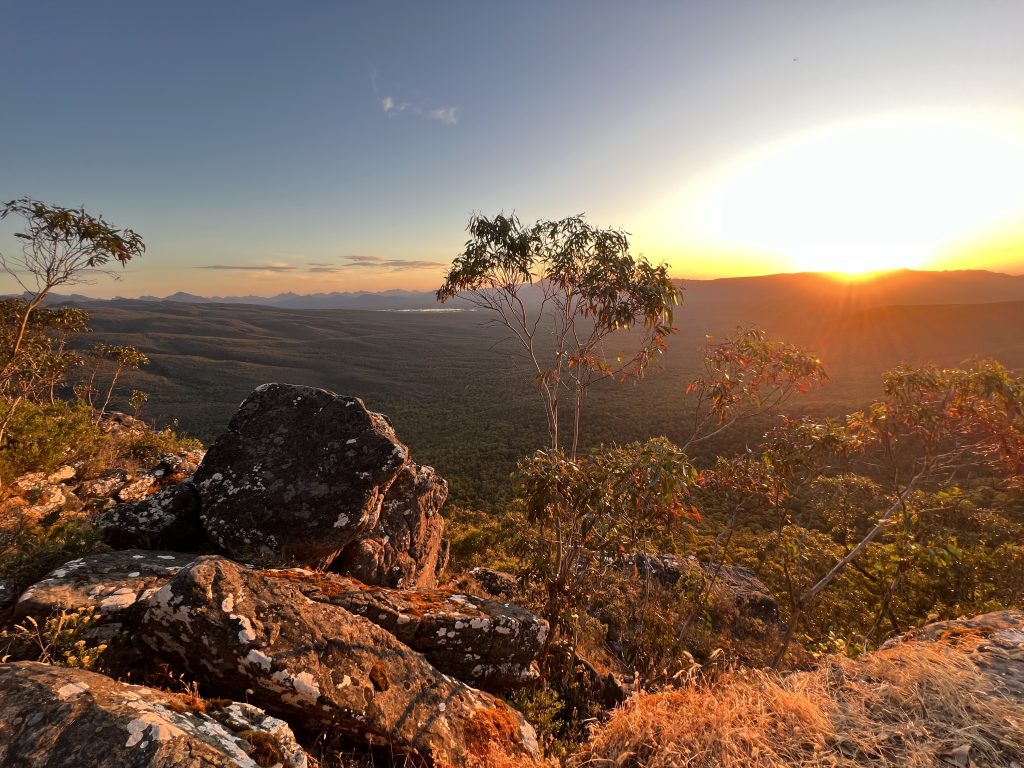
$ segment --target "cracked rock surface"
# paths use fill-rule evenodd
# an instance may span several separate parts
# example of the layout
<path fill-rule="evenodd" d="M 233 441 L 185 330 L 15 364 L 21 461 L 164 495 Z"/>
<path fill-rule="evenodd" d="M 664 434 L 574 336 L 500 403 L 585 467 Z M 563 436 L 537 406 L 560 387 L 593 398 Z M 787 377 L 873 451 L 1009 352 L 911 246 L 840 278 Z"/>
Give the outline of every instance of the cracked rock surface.
<path fill-rule="evenodd" d="M 440 510 L 448 495 L 447 483 L 431 467 L 409 464 L 403 468 L 385 495 L 377 525 L 362 538 L 346 546 L 330 566 L 330 570 L 353 577 L 364 583 L 383 587 L 428 589 L 435 587 L 448 559 L 448 542 L 443 539 L 444 523 Z"/>
<path fill-rule="evenodd" d="M 310 600 L 332 604 L 367 619 L 391 633 L 403 643 L 421 653 L 438 669 L 478 687 L 498 690 L 528 682 L 538 677 L 535 661 L 543 649 L 549 630 L 547 622 L 519 606 L 442 590 L 407 590 L 375 588 L 336 574 L 292 570 L 268 572 L 268 576 L 289 581 Z"/>
<path fill-rule="evenodd" d="M 294 725 L 316 731 L 328 727 L 374 743 L 387 744 L 394 752 L 435 764 L 461 765 L 488 740 L 508 754 L 532 758 L 539 754 L 534 731 L 518 712 L 489 694 L 478 691 L 437 670 L 425 658 L 370 621 L 336 605 L 307 598 L 296 583 L 216 557 L 203 557 L 186 567 L 150 598 L 139 637 L 160 657 L 199 680 L 202 685 L 231 697 L 244 697 Z"/>

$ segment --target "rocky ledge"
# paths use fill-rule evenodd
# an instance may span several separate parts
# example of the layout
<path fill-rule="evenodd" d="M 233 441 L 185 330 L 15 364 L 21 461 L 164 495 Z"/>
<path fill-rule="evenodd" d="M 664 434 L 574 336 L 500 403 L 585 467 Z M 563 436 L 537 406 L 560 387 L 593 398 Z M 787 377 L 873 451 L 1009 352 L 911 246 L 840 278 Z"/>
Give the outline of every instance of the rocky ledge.
<path fill-rule="evenodd" d="M 106 656 L 110 674 L 124 677 L 163 663 L 172 676 L 190 680 L 218 704 L 216 713 L 186 708 L 172 693 L 125 685 L 94 673 L 23 662 L 0 666 L 1 764 L 94 765 L 254 765 L 305 766 L 290 731 L 383 749 L 397 765 L 460 766 L 485 749 L 528 764 L 540 759 L 535 733 L 521 714 L 485 690 L 502 691 L 536 678 L 536 661 L 547 640 L 548 624 L 518 606 L 435 588 L 448 558 L 441 512 L 448 486 L 431 468 L 414 464 L 386 417 L 368 411 L 360 400 L 302 386 L 270 383 L 253 392 L 199 463 L 142 476 L 137 491 L 124 492 L 131 480 L 120 475 L 100 491 L 115 496 L 96 519 L 113 551 L 64 563 L 22 593 L 11 610 L 16 621 L 43 623 L 63 610 L 90 615 L 80 634 L 86 643 L 114 644 L 119 653 Z M 58 490 L 37 497 L 57 499 L 64 476 L 27 479 Z M 0 584 L 0 608 L 14 599 L 12 587 Z M 5 652 L 28 659 L 32 650 L 14 644 Z"/>

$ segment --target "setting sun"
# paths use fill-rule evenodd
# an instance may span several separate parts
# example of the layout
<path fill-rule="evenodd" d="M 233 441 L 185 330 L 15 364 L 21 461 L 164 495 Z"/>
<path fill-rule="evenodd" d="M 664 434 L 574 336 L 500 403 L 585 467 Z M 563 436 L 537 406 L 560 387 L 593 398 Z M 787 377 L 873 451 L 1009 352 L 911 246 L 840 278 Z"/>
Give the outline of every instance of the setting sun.
<path fill-rule="evenodd" d="M 957 251 L 961 266 L 970 266 L 970 245 L 1007 228 L 1024 213 L 1024 133 L 1021 115 L 997 114 L 983 120 L 936 112 L 885 117 L 832 126 L 765 146 L 712 173 L 689 188 L 676 208 L 677 235 L 706 250 L 733 253 L 774 266 L 775 271 L 815 271 L 856 274 L 903 268 L 936 268 Z"/>

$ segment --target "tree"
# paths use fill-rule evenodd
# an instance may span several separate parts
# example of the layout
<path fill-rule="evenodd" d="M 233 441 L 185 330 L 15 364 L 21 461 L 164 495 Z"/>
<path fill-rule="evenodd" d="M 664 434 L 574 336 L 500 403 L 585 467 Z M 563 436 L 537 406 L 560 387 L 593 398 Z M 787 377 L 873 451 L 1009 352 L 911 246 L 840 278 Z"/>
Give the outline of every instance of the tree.
<path fill-rule="evenodd" d="M 141 366 L 149 363 L 148 357 L 136 347 L 131 345 L 114 345 L 100 342 L 93 345 L 92 352 L 99 359 L 109 361 L 112 366 L 109 383 L 103 401 L 98 410 L 95 418 L 98 423 L 102 420 L 122 373 L 126 370 L 136 370 Z M 138 399 L 136 395 L 144 395 L 144 393 L 135 392 L 132 397 Z M 93 382 L 90 380 L 90 390 Z"/>
<path fill-rule="evenodd" d="M 552 451 L 562 446 L 559 419 L 562 394 L 572 398 L 572 434 L 569 458 L 575 457 L 579 447 L 580 417 L 586 391 L 596 380 L 641 377 L 654 355 L 663 351 L 666 337 L 676 329 L 671 326 L 673 307 L 680 302 L 680 292 L 668 276 L 667 264 L 655 265 L 630 253 L 627 235 L 622 230 L 593 228 L 581 215 L 524 226 L 517 217 L 500 214 L 492 218 L 476 215 L 470 219 L 465 250 L 456 257 L 437 296 L 440 302 L 458 296 L 495 315 L 495 321 L 507 328 L 530 360 L 543 401 Z M 621 347 L 609 349 L 613 334 L 620 334 Z"/>
<path fill-rule="evenodd" d="M 23 288 L 27 296 L 0 375 L 5 377 L 19 354 L 32 313 L 43 303 L 52 290 L 58 287 L 87 282 L 91 273 L 114 261 L 123 266 L 133 258 L 141 256 L 145 249 L 142 238 L 130 229 L 118 230 L 101 217 L 88 214 L 83 208 L 73 209 L 47 204 L 30 198 L 20 198 L 6 203 L 0 210 L 0 221 L 16 215 L 26 221 L 26 230 L 14 234 L 23 242 L 20 254 L 13 256 L 0 255 L 0 267 Z"/>
<path fill-rule="evenodd" d="M 764 332 L 755 328 L 737 328 L 736 333 L 720 342 L 714 342 L 709 335 L 703 358 L 703 372 L 690 383 L 685 393 L 695 397 L 690 434 L 681 447 L 686 450 L 732 427 L 738 423 L 774 411 L 796 393 L 805 393 L 814 385 L 828 379 L 821 361 L 812 352 L 784 342 L 769 340 Z"/>
<path fill-rule="evenodd" d="M 850 415 L 845 423 L 792 420 L 773 432 L 764 449 L 771 467 L 788 488 L 785 497 L 795 497 L 794 489 L 835 468 L 828 458 L 862 454 L 877 475 L 889 477 L 887 506 L 875 517 L 873 525 L 822 575 L 801 591 L 790 590 L 790 619 L 774 663 L 781 662 L 803 613 L 824 590 L 899 518 L 907 523 L 917 511 L 914 500 L 928 482 L 938 479 L 947 483 L 959 472 L 980 466 L 1007 476 L 1011 484 L 1020 485 L 1024 466 L 1024 381 L 996 361 L 982 360 L 962 369 L 944 369 L 933 366 L 897 368 L 883 375 L 883 397 L 864 410 Z M 780 496 L 780 533 L 785 531 L 789 513 Z M 787 583 L 795 582 L 787 572 Z"/>

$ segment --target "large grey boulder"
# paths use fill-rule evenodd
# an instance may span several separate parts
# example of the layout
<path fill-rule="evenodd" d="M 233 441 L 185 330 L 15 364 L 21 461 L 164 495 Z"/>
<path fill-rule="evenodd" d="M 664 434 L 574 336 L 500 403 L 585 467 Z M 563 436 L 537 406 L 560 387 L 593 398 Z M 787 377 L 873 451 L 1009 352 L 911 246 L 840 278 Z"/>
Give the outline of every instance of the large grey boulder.
<path fill-rule="evenodd" d="M 248 704 L 222 703 L 200 712 L 179 697 L 164 691 L 124 684 L 102 675 L 78 669 L 56 667 L 33 662 L 0 663 L 0 766 L 46 766 L 50 768 L 100 768 L 107 765 L 129 768 L 256 768 L 275 764 L 283 768 L 306 768 L 308 761 L 287 724 Z M 260 763 L 251 756 L 259 749 Z"/>
<path fill-rule="evenodd" d="M 537 660 L 544 648 L 549 629 L 547 622 L 521 607 L 484 598 L 441 590 L 406 590 L 374 588 L 336 574 L 291 570 L 267 572 L 268 577 L 290 581 L 307 599 L 331 604 L 363 617 L 388 631 L 404 644 L 421 653 L 439 670 L 481 688 L 498 691 L 531 682 L 538 677 Z"/>
<path fill-rule="evenodd" d="M 479 754 L 488 744 L 507 754 L 532 759 L 538 754 L 534 731 L 520 714 L 498 699 L 474 689 L 438 671 L 419 654 L 370 621 L 334 604 L 308 599 L 296 583 L 216 557 L 202 557 L 179 573 L 150 598 L 139 637 L 158 655 L 199 681 L 204 690 L 233 698 L 242 697 L 297 726 L 316 732 L 353 736 L 386 746 L 400 765 L 405 757 L 435 765 L 465 765 L 470 755 Z"/>
<path fill-rule="evenodd" d="M 385 495 L 377 525 L 362 538 L 346 546 L 330 566 L 330 570 L 353 577 L 366 584 L 397 588 L 434 588 L 448 560 L 448 544 L 443 538 L 444 522 L 439 511 L 448 495 L 447 483 L 431 467 L 410 464 L 403 468 Z"/>
<path fill-rule="evenodd" d="M 202 519 L 206 532 L 218 549 L 236 560 L 259 565 L 323 565 L 376 523 L 385 494 L 409 456 L 384 416 L 369 412 L 361 400 L 309 387 L 285 384 L 265 384 L 256 389 L 241 405 L 226 430 L 209 449 L 194 477 L 202 503 Z"/>
<path fill-rule="evenodd" d="M 46 618 L 62 611 L 94 611 L 96 616 L 88 633 L 91 638 L 105 641 L 126 630 L 133 630 L 140 620 L 145 606 L 140 606 L 140 602 L 155 592 L 183 567 L 195 559 L 195 555 L 170 552 L 138 550 L 126 550 L 84 557 L 68 562 L 46 575 L 42 580 L 31 586 L 21 595 L 14 609 L 15 620 L 23 620 L 31 615 L 41 626 Z"/>

